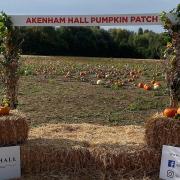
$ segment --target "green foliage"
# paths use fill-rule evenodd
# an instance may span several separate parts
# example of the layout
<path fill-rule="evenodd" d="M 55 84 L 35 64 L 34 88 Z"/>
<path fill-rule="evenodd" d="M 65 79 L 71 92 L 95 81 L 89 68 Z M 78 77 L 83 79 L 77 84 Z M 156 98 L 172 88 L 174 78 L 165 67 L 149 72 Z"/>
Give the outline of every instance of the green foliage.
<path fill-rule="evenodd" d="M 10 102 L 9 97 L 8 99 L 5 95 L 2 100 L 1 106 L 2 105 L 4 107 L 9 107 L 10 106 Z"/>
<path fill-rule="evenodd" d="M 58 28 L 48 27 L 37 27 L 29 28 L 21 28 L 21 33 L 24 34 L 24 42 L 22 48 L 24 54 L 35 55 L 57 55 L 78 56 L 101 57 L 111 57 L 134 58 L 161 58 L 161 52 L 166 43 L 167 40 L 164 39 L 164 34 L 158 34 L 148 30 L 140 30 L 143 28 L 140 28 L 139 33 L 137 33 L 122 29 L 111 29 L 107 31 L 103 29 L 96 27 L 62 27 Z"/>
<path fill-rule="evenodd" d="M 172 10 L 168 13 L 167 13 L 163 11 L 160 16 L 161 20 L 163 23 L 164 28 L 170 32 L 170 33 L 175 32 L 180 32 L 180 4 L 179 4 L 176 6 L 178 7 Z M 172 22 L 172 21 L 169 17 L 170 14 L 173 18 L 174 16 L 174 18 L 176 22 Z"/>
<path fill-rule="evenodd" d="M 18 102 L 17 98 L 18 90 L 18 84 L 19 76 L 18 71 L 19 65 L 20 51 L 20 47 L 22 43 L 21 35 L 18 28 L 13 26 L 10 17 L 5 14 L 6 13 L 1 12 L 0 19 L 0 51 L 3 56 L 0 61 L 2 68 L 2 73 L 1 71 L 6 96 L 9 100 L 9 106 L 13 109 L 17 107 Z"/>
<path fill-rule="evenodd" d="M 0 21 L 0 45 L 1 43 L 0 50 L 1 53 L 4 57 L 0 62 L 3 66 L 8 66 L 14 61 L 14 63 L 18 63 L 15 60 L 15 59 L 17 60 L 19 59 L 20 51 L 20 46 L 22 42 L 22 39 L 20 35 L 19 30 L 17 27 L 13 27 L 13 25 L 9 16 L 8 16 L 3 12 L 1 12 Z"/>

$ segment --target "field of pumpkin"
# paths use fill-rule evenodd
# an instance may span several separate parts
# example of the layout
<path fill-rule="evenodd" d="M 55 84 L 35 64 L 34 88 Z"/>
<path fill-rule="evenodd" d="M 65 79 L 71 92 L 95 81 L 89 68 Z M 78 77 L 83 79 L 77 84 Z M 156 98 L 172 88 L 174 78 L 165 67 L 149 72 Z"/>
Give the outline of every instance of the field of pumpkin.
<path fill-rule="evenodd" d="M 88 123 L 114 125 L 143 125 L 146 119 L 156 112 L 160 112 L 168 106 L 168 93 L 164 79 L 164 75 L 163 62 L 156 60 L 145 60 L 123 59 L 101 58 L 67 57 L 48 57 L 24 56 L 22 59 L 22 66 L 19 72 L 21 74 L 19 92 L 19 109 L 26 113 L 31 120 L 32 127 L 49 122 L 56 123 L 60 122 L 71 123 Z M 1 95 L 3 92 L 3 88 L 1 88 Z"/>
<path fill-rule="evenodd" d="M 159 121 L 165 122 L 165 116 L 179 118 L 180 110 L 168 108 L 169 102 L 168 90 L 165 81 L 164 66 L 162 61 L 156 60 L 115 59 L 109 58 L 65 57 L 53 57 L 23 56 L 21 62 L 19 89 L 19 100 L 18 109 L 27 115 L 27 119 L 31 126 L 29 136 L 28 143 L 34 148 L 39 144 L 47 150 L 51 147 L 70 149 L 78 147 L 88 151 L 93 149 L 97 151 L 101 157 L 102 150 L 110 153 L 128 152 L 138 152 L 146 143 L 144 139 L 145 135 L 145 122 L 155 114 L 160 111 Z M 0 115 L 6 115 L 9 113 L 8 102 L 3 100 L 0 109 Z M 149 174 L 139 174 L 139 176 L 151 176 L 157 179 L 158 175 L 157 169 L 159 160 L 156 165 L 156 170 Z M 129 172 L 127 167 L 128 173 L 122 172 L 128 177 L 134 177 L 136 171 Z M 147 156 L 146 152 L 147 164 L 155 156 Z M 3 87 L 0 87 L 0 96 L 3 97 Z M 99 158 L 105 163 L 103 167 L 106 167 L 106 160 Z M 121 167 L 121 163 L 116 163 L 117 167 Z M 150 131 L 147 136 L 152 136 Z M 86 177 L 88 177 L 89 171 L 87 171 Z M 47 162 L 47 167 L 51 166 Z M 97 177 L 95 172 L 94 177 Z M 92 154 L 93 158 L 95 154 Z"/>

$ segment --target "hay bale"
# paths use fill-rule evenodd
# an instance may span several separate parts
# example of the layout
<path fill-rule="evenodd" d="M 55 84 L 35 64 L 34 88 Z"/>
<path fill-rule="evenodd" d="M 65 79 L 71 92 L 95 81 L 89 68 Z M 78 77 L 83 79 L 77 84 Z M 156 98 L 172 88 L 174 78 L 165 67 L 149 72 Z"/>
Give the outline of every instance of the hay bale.
<path fill-rule="evenodd" d="M 137 171 L 139 173 L 148 173 L 150 172 L 159 170 L 160 165 L 161 153 L 153 148 L 150 148 L 146 146 L 144 146 L 134 150 L 135 151 L 128 150 L 130 151 L 123 151 L 107 152 L 106 149 L 103 153 L 102 150 L 96 150 L 92 152 L 93 155 L 95 159 L 96 164 L 98 167 L 100 169 L 107 174 L 116 175 L 127 176 L 131 177 L 129 176 L 137 175 Z"/>
<path fill-rule="evenodd" d="M 146 146 L 144 142 L 144 128 L 132 126 L 122 127 L 112 127 L 98 126 L 85 124 L 81 125 L 52 124 L 50 125 L 44 125 L 30 130 L 29 138 L 27 142 L 21 146 L 21 162 L 23 174 L 29 174 L 50 173 L 56 171 L 71 171 L 78 173 L 84 170 L 91 173 L 93 168 L 102 174 L 110 176 L 114 174 L 122 180 L 123 175 L 128 175 L 132 176 L 134 172 L 143 173 L 151 172 L 155 170 L 159 170 L 160 164 L 160 151 Z"/>
<path fill-rule="evenodd" d="M 28 136 L 28 125 L 26 121 L 26 117 L 21 113 L 16 110 L 12 111 L 11 111 L 9 115 L 5 116 L 0 116 L 0 146 L 4 146 L 15 145 L 24 143 L 27 140 Z"/>
<path fill-rule="evenodd" d="M 51 145 L 52 146 L 38 145 L 33 142 L 29 142 L 21 147 L 21 165 L 23 174 L 35 174 L 66 170 L 73 171 L 77 173 L 83 170 L 87 170 L 88 171 L 93 168 L 100 172 L 107 175 L 108 174 L 113 175 L 118 173 L 118 175 L 126 175 L 128 174 L 133 175 L 133 172 L 144 173 L 152 172 L 154 170 L 159 170 L 160 164 L 160 152 L 153 149 L 154 148 L 143 147 L 139 149 L 135 149 L 133 152 L 131 149 L 124 151 L 116 151 L 116 152 L 104 150 L 101 148 L 84 148 L 80 147 L 64 148 L 59 147 Z"/>
<path fill-rule="evenodd" d="M 51 146 L 40 146 L 36 145 L 32 146 L 28 144 L 21 146 L 21 166 L 23 174 L 36 174 L 46 172 L 50 172 L 62 170 L 67 169 L 72 169 L 77 172 L 85 168 L 87 168 L 87 166 L 91 164 L 90 154 L 88 150 L 89 149 L 81 148 L 73 148 L 67 149 L 63 148 L 59 148 Z"/>
<path fill-rule="evenodd" d="M 156 114 L 150 119 L 146 122 L 145 129 L 145 139 L 148 145 L 155 148 L 160 149 L 162 148 L 162 144 L 163 145 L 180 146 L 180 121 L 175 119 L 169 118 L 164 117 L 162 114 Z"/>

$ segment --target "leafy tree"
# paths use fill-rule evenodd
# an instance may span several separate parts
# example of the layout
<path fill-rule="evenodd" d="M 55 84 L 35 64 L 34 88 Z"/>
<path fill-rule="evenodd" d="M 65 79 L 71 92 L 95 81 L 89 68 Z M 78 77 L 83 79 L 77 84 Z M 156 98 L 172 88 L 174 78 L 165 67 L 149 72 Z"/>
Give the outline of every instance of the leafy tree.
<path fill-rule="evenodd" d="M 138 30 L 138 35 L 142 35 L 143 33 L 143 29 L 140 27 Z"/>

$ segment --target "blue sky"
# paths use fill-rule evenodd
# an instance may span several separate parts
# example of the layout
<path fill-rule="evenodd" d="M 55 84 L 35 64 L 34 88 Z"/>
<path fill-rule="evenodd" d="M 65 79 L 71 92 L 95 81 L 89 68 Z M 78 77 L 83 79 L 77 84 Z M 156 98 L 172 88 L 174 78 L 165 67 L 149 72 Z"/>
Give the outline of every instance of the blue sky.
<path fill-rule="evenodd" d="M 13 14 L 36 15 L 40 15 L 38 14 L 45 15 L 71 15 L 104 14 L 122 14 L 145 13 L 158 13 L 162 11 L 168 11 L 176 7 L 180 0 L 0 0 L 0 10 L 2 10 L 8 14 Z M 162 27 L 158 26 L 143 26 L 144 29 L 148 28 L 153 30 L 157 32 L 163 31 Z M 136 30 L 140 27 L 135 26 L 133 27 L 126 27 L 122 26 L 121 28 L 127 28 L 131 30 Z"/>

